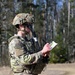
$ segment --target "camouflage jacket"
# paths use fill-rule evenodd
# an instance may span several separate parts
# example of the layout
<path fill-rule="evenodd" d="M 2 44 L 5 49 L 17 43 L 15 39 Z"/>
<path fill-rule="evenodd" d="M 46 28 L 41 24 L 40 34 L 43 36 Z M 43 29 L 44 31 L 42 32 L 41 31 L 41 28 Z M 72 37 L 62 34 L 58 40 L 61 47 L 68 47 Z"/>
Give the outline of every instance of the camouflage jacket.
<path fill-rule="evenodd" d="M 40 73 L 42 70 L 45 65 L 46 64 L 43 64 L 42 61 L 42 53 L 38 50 L 36 50 L 34 44 L 32 40 L 28 40 L 27 38 L 23 38 L 16 35 L 12 37 L 9 39 L 9 47 L 10 61 L 11 67 L 14 72 L 23 72 L 25 69 L 26 71 L 31 73 L 31 72 L 36 73 L 38 73 L 36 72 Z M 39 71 L 39 69 L 41 66 L 41 70 L 40 68 L 40 72 L 37 71 Z M 42 68 L 41 65 L 42 63 L 43 65 L 43 66 Z M 39 66 L 36 66 L 37 65 Z"/>

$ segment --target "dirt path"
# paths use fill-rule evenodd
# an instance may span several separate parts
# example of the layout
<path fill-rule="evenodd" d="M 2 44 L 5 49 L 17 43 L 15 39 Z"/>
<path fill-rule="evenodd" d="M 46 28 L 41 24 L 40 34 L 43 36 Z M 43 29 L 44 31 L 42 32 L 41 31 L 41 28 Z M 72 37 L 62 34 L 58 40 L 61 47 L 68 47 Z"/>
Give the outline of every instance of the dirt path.
<path fill-rule="evenodd" d="M 75 75 L 75 63 L 70 63 L 72 64 L 48 64 L 44 71 L 43 70 L 42 74 L 39 75 Z M 11 72 L 9 67 L 1 67 L 0 70 L 0 75 L 12 75 L 12 72 Z"/>
<path fill-rule="evenodd" d="M 47 65 L 46 69 L 43 73 L 43 74 L 40 75 L 75 75 L 75 63 L 70 63 L 72 64 L 51 64 Z"/>

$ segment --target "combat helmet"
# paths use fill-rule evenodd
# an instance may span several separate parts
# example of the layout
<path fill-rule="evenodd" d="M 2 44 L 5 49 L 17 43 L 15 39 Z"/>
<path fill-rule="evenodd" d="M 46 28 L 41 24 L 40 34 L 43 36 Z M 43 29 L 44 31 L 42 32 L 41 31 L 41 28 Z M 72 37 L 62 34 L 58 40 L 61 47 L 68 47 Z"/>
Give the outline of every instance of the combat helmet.
<path fill-rule="evenodd" d="M 31 25 L 34 21 L 34 16 L 32 14 L 26 13 L 19 13 L 21 14 L 17 14 L 13 20 L 12 24 L 15 26 L 21 24 L 25 23 L 26 22 L 31 23 Z"/>

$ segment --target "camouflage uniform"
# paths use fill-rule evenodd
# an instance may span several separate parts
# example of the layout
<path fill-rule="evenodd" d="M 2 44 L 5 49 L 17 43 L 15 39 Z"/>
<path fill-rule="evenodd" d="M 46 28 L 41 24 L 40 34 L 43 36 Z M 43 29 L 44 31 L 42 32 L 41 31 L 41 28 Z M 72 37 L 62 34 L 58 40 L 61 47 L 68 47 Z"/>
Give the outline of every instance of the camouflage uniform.
<path fill-rule="evenodd" d="M 14 75 L 36 75 L 40 73 L 41 73 L 41 72 L 43 69 L 45 65 L 42 60 L 43 59 L 42 54 L 37 48 L 36 50 L 35 44 L 32 39 L 28 40 L 25 36 L 25 38 L 23 38 L 17 35 L 12 36 L 9 40 L 9 48 L 10 60 L 11 68 L 14 73 Z M 22 17 L 23 19 L 18 19 L 20 20 L 20 24 L 22 24 L 23 21 L 24 23 L 26 19 L 29 21 L 30 21 L 32 20 L 28 19 L 30 17 L 23 18 L 24 17 L 26 16 L 24 16 L 22 16 Z M 19 15 L 14 19 L 13 26 L 16 22 L 16 24 L 19 23 L 19 21 L 17 19 L 21 17 L 21 16 L 21 13 L 20 15 Z"/>

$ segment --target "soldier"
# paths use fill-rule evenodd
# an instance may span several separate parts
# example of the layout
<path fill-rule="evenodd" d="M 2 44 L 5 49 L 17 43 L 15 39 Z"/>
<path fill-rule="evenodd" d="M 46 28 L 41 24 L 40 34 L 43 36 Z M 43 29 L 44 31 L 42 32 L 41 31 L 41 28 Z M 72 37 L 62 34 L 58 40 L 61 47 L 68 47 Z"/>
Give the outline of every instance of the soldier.
<path fill-rule="evenodd" d="M 43 58 L 44 57 L 48 56 L 48 55 L 50 51 L 50 47 L 49 43 L 46 43 L 43 48 L 42 50 L 37 50 L 36 51 L 35 46 L 31 39 L 27 39 L 27 35 L 30 34 L 33 22 L 33 15 L 26 13 L 19 13 L 21 14 L 17 14 L 14 19 L 12 23 L 17 29 L 17 34 L 13 36 L 9 39 L 9 48 L 10 60 L 11 68 L 13 72 L 14 75 L 39 75 L 37 74 L 41 73 L 41 69 L 40 72 L 38 72 L 41 67 L 39 64 L 40 62 L 41 64 L 42 66 L 42 63 L 41 63 Z"/>

